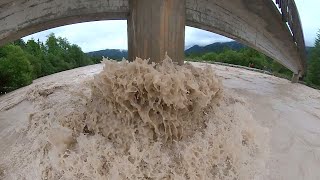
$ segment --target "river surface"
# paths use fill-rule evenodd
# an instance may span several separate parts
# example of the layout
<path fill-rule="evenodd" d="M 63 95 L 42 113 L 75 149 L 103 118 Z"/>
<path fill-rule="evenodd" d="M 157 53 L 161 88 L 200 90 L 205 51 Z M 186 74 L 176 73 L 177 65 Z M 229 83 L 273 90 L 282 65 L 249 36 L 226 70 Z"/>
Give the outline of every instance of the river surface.
<path fill-rule="evenodd" d="M 301 84 L 292 84 L 290 81 L 265 74 L 236 68 L 217 65 L 210 65 L 215 72 L 222 81 L 224 89 L 236 96 L 245 100 L 247 104 L 244 108 L 252 114 L 253 119 L 261 126 L 269 131 L 269 139 L 266 143 L 270 149 L 266 162 L 266 173 L 263 177 L 257 176 L 257 179 L 286 180 L 315 180 L 320 179 L 320 91 L 313 89 Z M 33 84 L 2 96 L 0 98 L 0 178 L 13 179 L 13 176 L 7 176 L 7 174 L 13 173 L 13 169 L 18 167 L 19 159 L 13 160 L 8 160 L 5 156 L 10 156 L 17 146 L 28 148 L 32 144 L 31 140 L 26 139 L 26 130 L 30 129 L 30 118 L 39 108 L 42 104 L 32 104 L 30 98 L 30 94 L 36 92 L 32 89 L 41 89 L 39 96 L 34 96 L 39 102 L 44 100 L 38 98 L 49 97 L 53 99 L 49 101 L 45 101 L 47 107 L 56 103 L 62 103 L 68 100 L 80 86 L 83 82 L 92 80 L 94 75 L 100 72 L 104 67 L 100 64 L 80 68 L 55 74 L 34 80 Z M 197 63 L 191 63 L 197 67 L 205 67 L 207 64 Z M 66 88 L 65 84 L 80 84 L 80 85 Z M 89 94 L 89 89 L 79 89 L 85 94 Z M 35 172 L 29 179 L 39 177 Z M 48 119 L 56 115 L 48 113 Z M 34 132 L 41 133 L 46 128 Z M 79 97 L 76 101 L 82 101 Z M 28 151 L 19 149 L 21 152 Z M 65 130 L 63 133 L 69 134 Z M 64 113 L 62 109 L 60 113 Z"/>

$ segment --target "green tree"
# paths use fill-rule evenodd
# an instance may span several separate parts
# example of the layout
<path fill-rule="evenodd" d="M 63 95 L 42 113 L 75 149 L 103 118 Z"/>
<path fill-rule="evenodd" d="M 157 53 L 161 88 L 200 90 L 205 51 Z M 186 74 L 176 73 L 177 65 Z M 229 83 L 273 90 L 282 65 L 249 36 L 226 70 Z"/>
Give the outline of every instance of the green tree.
<path fill-rule="evenodd" d="M 308 84 L 319 85 L 320 85 L 320 29 L 317 35 L 317 37 L 315 41 L 315 45 L 313 49 L 312 48 L 310 58 L 312 60 L 308 61 L 310 62 L 308 65 L 307 77 L 306 79 Z"/>
<path fill-rule="evenodd" d="M 226 48 L 221 52 L 211 52 L 207 53 L 197 56 L 190 56 L 189 54 L 188 58 L 192 61 L 202 60 L 207 61 L 213 61 L 244 66 L 248 66 L 251 63 L 253 63 L 255 68 L 261 69 L 264 70 L 271 71 L 276 75 L 282 76 L 287 78 L 291 77 L 292 73 L 291 71 L 279 63 L 275 61 L 271 58 L 261 53 L 254 49 L 247 47 L 237 51 Z"/>
<path fill-rule="evenodd" d="M 46 52 L 46 57 L 55 69 L 55 72 L 58 72 L 74 68 L 91 64 L 93 64 L 93 61 L 84 53 L 83 52 L 79 46 L 72 44 L 69 43 L 66 38 L 60 38 L 62 37 L 57 38 L 53 35 L 55 34 L 50 34 L 45 44 Z"/>
<path fill-rule="evenodd" d="M 75 64 L 73 65 L 76 67 L 80 67 L 88 65 L 93 64 L 92 58 L 91 60 L 87 55 L 82 52 L 81 48 L 77 45 L 71 45 L 68 50 L 68 59 L 73 60 Z"/>
<path fill-rule="evenodd" d="M 247 65 L 250 63 L 253 63 L 255 68 L 262 69 L 268 68 L 269 64 L 267 60 L 267 56 L 266 56 L 262 53 L 261 53 L 254 49 L 250 48 L 246 48 L 240 51 L 243 53 L 243 58 L 246 59 L 248 64 Z"/>
<path fill-rule="evenodd" d="M 248 65 L 247 60 L 248 59 L 243 58 L 243 54 L 239 52 L 233 50 L 227 49 L 225 49 L 222 53 L 218 54 L 218 55 L 216 59 L 218 60 L 216 61 L 232 64 L 246 66 Z"/>
<path fill-rule="evenodd" d="M 37 42 L 32 39 L 26 43 L 26 46 L 25 51 L 29 53 L 31 56 L 28 58 L 30 62 L 33 67 L 35 76 L 34 78 L 42 77 L 43 76 L 54 73 L 55 71 L 55 69 L 47 58 L 45 58 L 45 48 L 43 44 L 38 40 Z"/>
<path fill-rule="evenodd" d="M 0 48 L 0 92 L 8 92 L 31 83 L 33 79 L 43 76 L 78 67 L 93 64 L 93 62 L 98 62 L 102 59 L 91 59 L 83 52 L 79 46 L 69 43 L 66 38 L 56 37 L 51 33 L 45 43 L 31 39 L 26 43 L 21 39 L 15 41 L 7 45 Z"/>
<path fill-rule="evenodd" d="M 217 61 L 217 53 L 211 52 L 209 53 L 207 53 L 200 57 L 204 60 L 209 61 Z"/>
<path fill-rule="evenodd" d="M 12 43 L 15 45 L 20 46 L 23 50 L 26 46 L 26 45 L 24 41 L 22 40 L 24 39 L 19 39 L 17 40 L 16 40 Z"/>
<path fill-rule="evenodd" d="M 25 48 L 24 49 L 28 54 L 27 53 L 27 58 L 31 64 L 33 68 L 33 77 L 34 79 L 40 77 L 41 75 L 41 60 L 40 58 L 42 53 L 39 45 L 32 39 L 25 44 Z"/>
<path fill-rule="evenodd" d="M 27 53 L 26 53 L 18 46 L 12 45 L 14 44 L 10 44 L 0 48 L 0 89 L 1 93 L 6 92 L 22 87 L 31 83 L 32 81 L 32 74 L 33 72 L 32 67 L 30 63 L 27 58 Z"/>

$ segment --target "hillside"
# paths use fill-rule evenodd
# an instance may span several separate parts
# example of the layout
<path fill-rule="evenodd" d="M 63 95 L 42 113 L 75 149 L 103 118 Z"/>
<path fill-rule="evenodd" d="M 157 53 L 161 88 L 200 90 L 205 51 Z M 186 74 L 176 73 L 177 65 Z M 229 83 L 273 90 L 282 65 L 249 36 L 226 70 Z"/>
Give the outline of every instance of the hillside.
<path fill-rule="evenodd" d="M 204 46 L 195 45 L 186 50 L 185 53 L 187 56 L 193 54 L 202 54 L 210 52 L 214 52 L 219 53 L 223 51 L 225 49 L 239 50 L 245 48 L 246 46 L 239 43 L 235 41 L 230 41 L 232 42 L 218 42 Z"/>
<path fill-rule="evenodd" d="M 111 49 L 104 49 L 106 50 L 102 50 L 90 52 L 87 53 L 88 56 L 101 58 L 102 56 L 107 57 L 112 59 L 121 60 L 123 57 L 126 58 L 128 57 L 128 52 L 127 50 Z"/>
<path fill-rule="evenodd" d="M 221 52 L 225 49 L 229 49 L 237 51 L 242 49 L 246 47 L 246 46 L 240 43 L 235 41 L 230 41 L 232 42 L 218 42 L 214 43 L 204 46 L 195 45 L 185 50 L 185 54 L 186 56 L 193 55 L 197 55 L 204 54 L 210 52 L 220 53 Z M 89 52 L 87 54 L 88 56 L 93 57 L 101 58 L 102 56 L 107 57 L 114 59 L 121 60 L 123 57 L 126 58 L 128 57 L 128 51 L 126 50 L 112 49 L 106 49 L 104 50 L 95 51 Z M 306 47 L 306 52 L 308 56 L 312 47 Z"/>
<path fill-rule="evenodd" d="M 223 51 L 224 49 L 228 48 L 234 50 L 239 50 L 245 47 L 245 46 L 237 42 L 233 41 L 229 42 L 219 42 L 211 44 L 204 46 L 195 45 L 185 50 L 185 54 L 187 55 L 194 54 L 201 54 L 209 52 L 214 52 L 218 53 Z M 126 58 L 128 57 L 128 51 L 126 50 L 112 49 L 104 49 L 106 50 L 101 50 L 97 51 L 89 52 L 86 54 L 92 57 L 102 57 L 102 56 L 111 58 L 112 59 L 117 59 L 121 60 L 123 57 Z"/>

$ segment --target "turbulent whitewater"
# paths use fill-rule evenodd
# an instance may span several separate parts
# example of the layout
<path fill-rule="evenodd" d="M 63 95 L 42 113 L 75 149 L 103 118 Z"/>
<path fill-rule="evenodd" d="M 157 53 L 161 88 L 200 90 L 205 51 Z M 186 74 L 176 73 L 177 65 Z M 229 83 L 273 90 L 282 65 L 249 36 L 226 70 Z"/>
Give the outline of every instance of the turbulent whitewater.
<path fill-rule="evenodd" d="M 133 62 L 124 61 L 120 62 L 104 59 L 102 71 L 93 77 L 70 77 L 74 80 L 66 81 L 67 77 L 61 77 L 61 81 L 33 85 L 27 88 L 24 97 L 15 103 L 0 108 L 10 111 L 23 102 L 29 102 L 28 106 L 33 107 L 25 126 L 15 131 L 20 134 L 15 145 L 0 162 L 0 177 L 8 179 L 162 179 L 258 179 L 266 175 L 266 161 L 269 151 L 268 143 L 269 139 L 269 133 L 267 129 L 260 126 L 253 118 L 245 100 L 222 88 L 221 80 L 217 77 L 211 67 L 201 68 L 188 64 L 181 66 L 175 65 L 168 56 L 161 64 L 150 64 L 147 60 L 137 59 Z"/>

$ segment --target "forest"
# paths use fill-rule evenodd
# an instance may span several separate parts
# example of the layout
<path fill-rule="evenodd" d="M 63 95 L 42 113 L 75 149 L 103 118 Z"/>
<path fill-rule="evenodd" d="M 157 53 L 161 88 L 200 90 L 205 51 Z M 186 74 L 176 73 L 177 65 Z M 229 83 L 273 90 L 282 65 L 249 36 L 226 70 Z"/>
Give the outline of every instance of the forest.
<path fill-rule="evenodd" d="M 221 62 L 229 64 L 233 64 L 243 66 L 251 66 L 251 67 L 263 70 L 268 71 L 274 74 L 274 75 L 289 79 L 292 75 L 292 72 L 288 69 L 276 61 L 253 49 L 248 47 L 247 47 L 240 50 L 225 49 L 221 52 L 218 53 L 212 52 L 202 54 L 192 55 L 187 56 L 187 60 L 192 61 L 218 62 Z"/>
<path fill-rule="evenodd" d="M 31 84 L 34 79 L 59 72 L 79 67 L 100 63 L 102 57 L 92 57 L 83 52 L 79 46 L 71 43 L 65 38 L 57 37 L 53 34 L 50 34 L 45 42 L 36 41 L 32 39 L 25 42 L 21 39 L 0 47 L 0 95 L 14 90 L 27 85 Z M 187 54 L 186 59 L 190 61 L 220 62 L 245 66 L 252 66 L 252 67 L 268 71 L 277 76 L 290 79 L 292 75 L 292 72 L 274 60 L 255 50 L 248 47 L 237 50 L 227 48 L 218 52 L 210 52 L 199 54 Z M 319 32 L 314 46 L 310 51 L 308 58 L 308 69 L 306 74 L 303 78 L 303 80 L 308 85 L 315 88 L 320 88 L 320 32 Z"/>
<path fill-rule="evenodd" d="M 34 79 L 55 73 L 75 68 L 100 62 L 101 58 L 99 60 L 96 58 L 91 58 L 84 53 L 79 46 L 70 43 L 64 38 L 56 37 L 51 33 L 45 43 L 39 41 L 31 40 L 25 42 L 21 39 L 0 47 L 0 94 L 6 93 L 24 86 L 31 84 Z"/>

